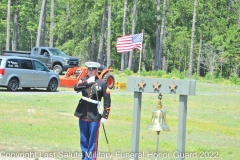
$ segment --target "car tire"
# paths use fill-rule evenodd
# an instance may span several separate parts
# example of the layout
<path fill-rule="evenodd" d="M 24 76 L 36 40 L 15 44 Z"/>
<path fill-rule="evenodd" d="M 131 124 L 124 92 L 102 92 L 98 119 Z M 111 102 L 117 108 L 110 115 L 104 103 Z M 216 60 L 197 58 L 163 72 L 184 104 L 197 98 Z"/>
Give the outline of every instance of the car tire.
<path fill-rule="evenodd" d="M 19 87 L 19 82 L 17 78 L 11 78 L 8 83 L 7 90 L 10 91 L 16 91 Z"/>
<path fill-rule="evenodd" d="M 105 74 L 103 77 L 103 81 L 104 79 L 107 83 L 107 85 L 109 89 L 113 89 L 114 87 L 115 80 L 114 76 L 109 73 Z"/>
<path fill-rule="evenodd" d="M 58 65 L 54 65 L 53 67 L 53 71 L 59 74 L 60 76 L 62 74 L 63 70 L 62 66 L 57 64 Z"/>
<path fill-rule="evenodd" d="M 58 87 L 58 83 L 57 79 L 53 78 L 49 81 L 49 83 L 47 89 L 47 91 L 54 92 L 56 91 Z"/>

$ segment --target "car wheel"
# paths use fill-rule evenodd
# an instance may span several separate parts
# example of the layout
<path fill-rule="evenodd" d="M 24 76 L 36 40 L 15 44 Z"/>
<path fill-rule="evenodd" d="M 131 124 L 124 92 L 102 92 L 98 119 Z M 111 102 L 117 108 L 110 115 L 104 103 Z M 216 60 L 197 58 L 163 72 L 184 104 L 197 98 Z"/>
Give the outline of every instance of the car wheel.
<path fill-rule="evenodd" d="M 55 72 L 59 74 L 60 76 L 62 73 L 63 69 L 61 65 L 54 65 L 53 70 Z"/>
<path fill-rule="evenodd" d="M 27 87 L 23 87 L 21 88 L 25 91 L 28 91 L 32 88 Z"/>
<path fill-rule="evenodd" d="M 57 79 L 53 78 L 49 81 L 49 83 L 47 89 L 47 91 L 54 92 L 56 91 L 58 87 L 58 83 Z"/>
<path fill-rule="evenodd" d="M 19 86 L 19 82 L 17 78 L 11 78 L 8 84 L 7 89 L 9 91 L 16 91 L 17 90 Z"/>

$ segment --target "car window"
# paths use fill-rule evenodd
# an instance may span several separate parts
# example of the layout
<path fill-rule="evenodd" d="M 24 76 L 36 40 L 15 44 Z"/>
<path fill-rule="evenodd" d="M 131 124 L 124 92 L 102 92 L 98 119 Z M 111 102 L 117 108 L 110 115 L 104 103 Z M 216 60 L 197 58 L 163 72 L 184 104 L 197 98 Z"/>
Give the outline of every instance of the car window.
<path fill-rule="evenodd" d="M 6 68 L 19 68 L 19 63 L 18 59 L 8 59 L 6 64 Z"/>
<path fill-rule="evenodd" d="M 38 48 L 34 48 L 33 50 L 33 54 L 37 54 L 38 52 Z"/>
<path fill-rule="evenodd" d="M 47 56 L 48 52 L 46 51 L 48 50 L 42 49 L 40 53 L 40 55 L 45 56 Z"/>
<path fill-rule="evenodd" d="M 53 55 L 60 56 L 64 57 L 67 56 L 64 52 L 58 49 L 49 49 L 49 50 Z"/>
<path fill-rule="evenodd" d="M 0 67 L 1 65 L 2 59 L 0 59 Z"/>
<path fill-rule="evenodd" d="M 30 60 L 21 59 L 21 68 L 24 69 L 31 69 L 32 71 L 33 68 L 32 61 Z"/>
<path fill-rule="evenodd" d="M 45 66 L 41 63 L 37 61 L 33 61 L 33 62 L 35 69 L 36 70 L 41 71 L 45 71 Z"/>

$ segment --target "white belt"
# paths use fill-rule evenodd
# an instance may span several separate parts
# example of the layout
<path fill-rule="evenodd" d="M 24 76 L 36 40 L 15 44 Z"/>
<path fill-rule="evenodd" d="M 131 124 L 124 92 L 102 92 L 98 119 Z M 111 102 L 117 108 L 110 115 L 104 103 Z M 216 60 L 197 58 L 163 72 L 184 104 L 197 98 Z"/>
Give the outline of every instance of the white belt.
<path fill-rule="evenodd" d="M 100 102 L 96 100 L 95 100 L 82 96 L 82 99 L 92 103 L 97 104 Z"/>

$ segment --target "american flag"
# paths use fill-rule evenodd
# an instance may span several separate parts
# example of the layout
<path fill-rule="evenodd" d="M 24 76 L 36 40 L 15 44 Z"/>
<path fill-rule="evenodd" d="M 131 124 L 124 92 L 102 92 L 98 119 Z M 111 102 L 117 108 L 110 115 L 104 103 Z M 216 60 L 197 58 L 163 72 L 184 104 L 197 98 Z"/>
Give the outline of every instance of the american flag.
<path fill-rule="evenodd" d="M 141 32 L 140 34 L 136 34 L 123 36 L 118 38 L 116 48 L 117 46 L 117 52 L 120 53 L 129 52 L 135 49 L 141 50 L 142 48 L 142 43 L 143 35 Z"/>

